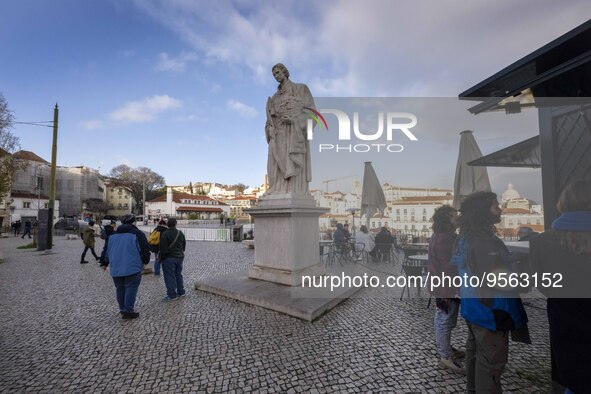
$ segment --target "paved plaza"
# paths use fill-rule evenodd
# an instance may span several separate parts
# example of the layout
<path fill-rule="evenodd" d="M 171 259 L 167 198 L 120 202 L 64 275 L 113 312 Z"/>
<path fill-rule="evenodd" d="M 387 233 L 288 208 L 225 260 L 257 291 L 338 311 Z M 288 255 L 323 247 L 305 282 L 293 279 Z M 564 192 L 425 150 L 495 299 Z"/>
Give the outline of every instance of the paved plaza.
<path fill-rule="evenodd" d="M 86 393 L 91 392 L 260 392 L 264 393 L 337 392 L 450 393 L 463 392 L 466 378 L 438 368 L 434 342 L 433 325 L 434 305 L 427 309 L 425 299 L 373 298 L 370 294 L 346 301 L 312 323 L 215 295 L 193 290 L 196 279 L 248 269 L 254 262 L 254 251 L 238 243 L 188 242 L 184 268 L 188 297 L 171 303 L 163 303 L 161 299 L 165 292 L 162 278 L 144 274 L 136 306 L 141 316 L 135 320 L 121 320 L 116 303 L 114 286 L 110 276 L 94 263 L 79 265 L 82 242 L 57 237 L 52 255 L 15 248 L 29 241 L 11 238 L 0 239 L 0 247 L 6 261 L 0 265 L 0 392 Z M 505 391 L 512 393 L 547 393 L 551 391 L 547 318 L 543 300 L 527 300 L 533 345 L 510 343 L 510 358 L 503 380 Z M 460 321 L 454 337 L 454 346 L 464 348 L 466 325 Z M 103 241 L 97 240 L 97 251 L 102 249 Z"/>

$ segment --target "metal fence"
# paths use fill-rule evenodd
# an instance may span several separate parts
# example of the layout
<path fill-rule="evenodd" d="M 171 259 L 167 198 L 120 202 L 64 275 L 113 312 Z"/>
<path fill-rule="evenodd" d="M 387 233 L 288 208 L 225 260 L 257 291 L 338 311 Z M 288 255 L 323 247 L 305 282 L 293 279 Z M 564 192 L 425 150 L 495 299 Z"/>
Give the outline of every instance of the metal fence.
<path fill-rule="evenodd" d="M 209 228 L 189 227 L 185 227 L 177 226 L 177 228 L 183 232 L 186 240 L 207 241 L 232 242 L 232 228 L 225 228 L 221 227 L 217 228 Z M 138 228 L 142 231 L 149 234 L 155 228 L 152 226 L 147 226 L 139 225 Z"/>

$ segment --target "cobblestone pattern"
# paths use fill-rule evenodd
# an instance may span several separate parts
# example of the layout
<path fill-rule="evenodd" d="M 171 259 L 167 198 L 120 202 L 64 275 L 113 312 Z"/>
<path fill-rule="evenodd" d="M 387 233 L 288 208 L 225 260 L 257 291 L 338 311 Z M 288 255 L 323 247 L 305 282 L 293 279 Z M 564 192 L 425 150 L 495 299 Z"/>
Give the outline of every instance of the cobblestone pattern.
<path fill-rule="evenodd" d="M 0 240 L 6 261 L 0 267 L 0 392 L 86 393 L 91 392 L 167 392 L 182 393 L 205 392 L 317 393 L 332 392 L 454 393 L 465 391 L 465 378 L 438 368 L 433 336 L 433 306 L 428 310 L 424 299 L 373 298 L 368 295 L 345 301 L 326 315 L 311 323 L 218 296 L 192 290 L 195 279 L 246 269 L 254 262 L 254 252 L 237 243 L 189 242 L 184 268 L 188 297 L 172 303 L 161 303 L 161 298 L 165 293 L 162 279 L 148 274 L 143 277 L 136 306 L 141 315 L 137 320 L 122 320 L 118 312 L 112 279 L 95 264 L 79 264 L 82 241 L 55 239 L 54 255 L 42 255 L 38 252 L 16 249 L 24 240 L 10 238 Z M 548 329 L 543 300 L 527 300 L 533 306 L 527 307 L 534 345 L 510 344 L 510 360 L 502 379 L 507 393 L 550 393 Z M 465 324 L 460 321 L 453 340 L 455 346 L 463 348 L 466 335 Z M 99 239 L 96 251 L 103 247 Z"/>

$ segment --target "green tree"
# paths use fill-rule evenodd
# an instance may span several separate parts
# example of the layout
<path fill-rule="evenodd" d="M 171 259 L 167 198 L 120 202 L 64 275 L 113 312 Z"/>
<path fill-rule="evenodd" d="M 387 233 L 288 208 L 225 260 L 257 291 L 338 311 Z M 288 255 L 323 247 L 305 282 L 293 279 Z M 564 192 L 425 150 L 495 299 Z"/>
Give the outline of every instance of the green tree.
<path fill-rule="evenodd" d="M 149 168 L 143 167 L 132 168 L 124 164 L 122 164 L 113 168 L 110 172 L 110 176 L 118 179 L 126 184 L 131 190 L 132 196 L 135 201 L 138 212 L 144 213 L 143 210 L 143 194 L 145 190 L 146 200 L 154 199 L 156 190 L 165 186 L 165 180 L 166 179 Z"/>
<path fill-rule="evenodd" d="M 20 148 L 19 138 L 12 134 L 11 131 L 14 121 L 14 115 L 10 110 L 4 97 L 0 92 L 0 199 L 7 195 L 10 190 L 11 184 L 11 179 L 12 175 L 19 165 L 18 161 L 11 155 Z"/>

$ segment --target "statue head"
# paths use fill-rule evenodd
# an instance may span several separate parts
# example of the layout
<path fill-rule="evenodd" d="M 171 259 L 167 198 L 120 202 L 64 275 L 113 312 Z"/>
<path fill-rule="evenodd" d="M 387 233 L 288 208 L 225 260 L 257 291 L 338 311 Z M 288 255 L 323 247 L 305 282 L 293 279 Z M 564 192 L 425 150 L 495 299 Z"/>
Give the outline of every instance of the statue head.
<path fill-rule="evenodd" d="M 272 68 L 272 72 L 274 76 L 275 74 L 275 70 L 279 69 L 280 70 L 282 71 L 286 78 L 289 78 L 289 72 L 287 68 L 284 64 L 280 63 L 276 63 Z"/>

